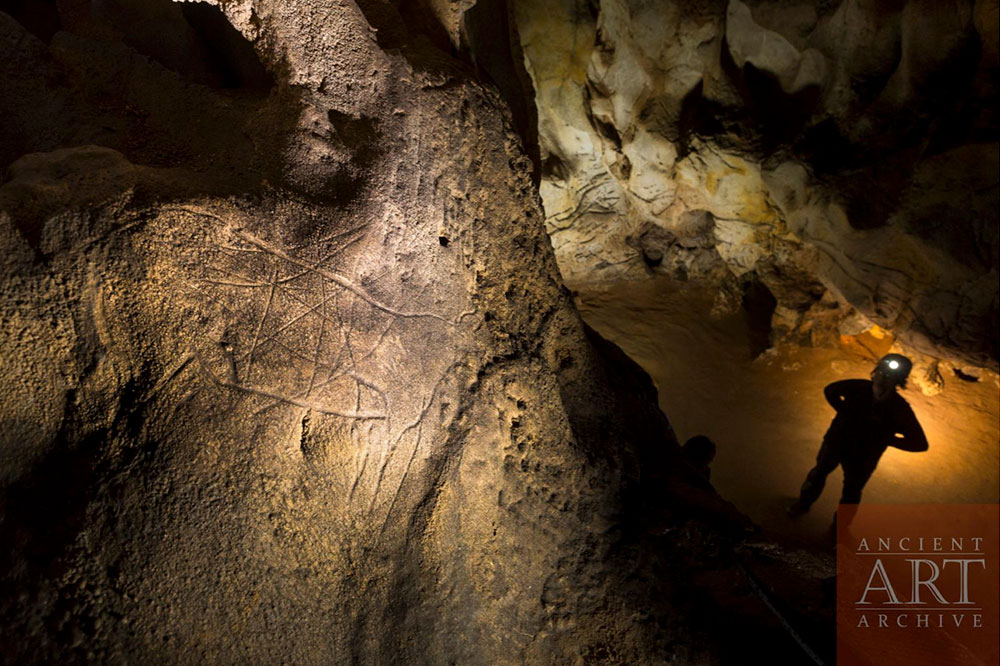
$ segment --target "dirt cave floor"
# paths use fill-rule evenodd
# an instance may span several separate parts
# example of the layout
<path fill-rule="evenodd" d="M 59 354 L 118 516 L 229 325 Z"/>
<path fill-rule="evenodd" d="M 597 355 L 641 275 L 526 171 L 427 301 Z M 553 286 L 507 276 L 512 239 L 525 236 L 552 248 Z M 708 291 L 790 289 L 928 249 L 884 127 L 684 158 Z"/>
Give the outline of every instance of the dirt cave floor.
<path fill-rule="evenodd" d="M 583 318 L 601 334 L 617 344 L 652 376 L 659 391 L 659 404 L 670 419 L 681 442 L 698 433 L 715 439 L 718 449 L 710 478 L 719 492 L 759 524 L 805 545 L 823 545 L 839 496 L 843 477 L 839 468 L 829 477 L 825 490 L 809 514 L 793 521 L 785 513 L 811 466 L 834 413 L 823 397 L 823 386 L 840 379 L 868 377 L 875 357 L 847 347 L 829 348 L 778 347 L 752 360 L 747 327 L 741 312 L 719 316 L 711 315 L 714 293 L 662 278 L 600 286 L 573 285 Z M 930 450 L 919 454 L 889 448 L 863 493 L 865 503 L 996 503 L 1000 494 L 1000 383 L 995 373 L 978 370 L 978 381 L 963 380 L 951 371 L 943 373 L 944 390 L 929 397 L 912 383 L 900 393 L 908 401 L 927 434 Z"/>

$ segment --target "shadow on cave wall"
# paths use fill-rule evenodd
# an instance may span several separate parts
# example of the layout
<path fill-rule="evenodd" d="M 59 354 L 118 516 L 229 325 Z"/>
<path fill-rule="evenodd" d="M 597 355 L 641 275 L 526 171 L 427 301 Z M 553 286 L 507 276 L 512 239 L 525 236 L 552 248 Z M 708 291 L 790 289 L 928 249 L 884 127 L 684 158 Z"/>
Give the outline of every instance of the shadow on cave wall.
<path fill-rule="evenodd" d="M 162 178 L 173 186 L 132 194 L 135 205 L 202 195 L 254 194 L 265 179 L 281 182 L 286 143 L 300 116 L 303 102 L 268 71 L 250 43 L 229 22 L 218 7 L 202 4 L 179 4 L 166 0 L 99 0 L 65 3 L 48 0 L 0 0 L 0 186 L 12 179 L 11 166 L 26 155 L 93 145 L 118 151 L 132 164 L 162 169 Z M 130 382 L 120 394 L 114 422 L 107 428 L 87 428 L 87 415 L 78 414 L 72 390 L 68 391 L 60 427 L 45 450 L 32 452 L 33 458 L 0 491 L 0 622 L 9 630 L 33 619 L 24 609 L 34 606 L 51 609 L 41 620 L 55 639 L 50 647 L 72 644 L 80 626 L 91 636 L 94 629 L 87 614 L 69 621 L 71 592 L 43 581 L 60 581 L 82 527 L 90 519 L 97 488 L 122 485 L 136 461 L 163 454 L 156 442 L 140 436 L 145 418 L 140 387 L 150 379 Z M 30 441 L 39 424 L 0 418 L 0 443 Z M 37 252 L 41 221 L 15 206 L 4 210 Z M 0 638 L 0 663 L 34 652 L 13 629 Z M 64 178 L 75 168 L 100 170 L 108 162 L 54 159 L 51 177 Z M 116 436 L 139 443 L 122 457 L 109 456 L 106 444 Z M 79 662 L 88 661 L 85 647 L 79 648 Z M 114 180 L 118 172 L 108 171 L 104 176 Z M 52 314 L 38 309 L 40 320 Z"/>
<path fill-rule="evenodd" d="M 974 85 L 984 47 L 971 22 L 962 34 L 956 35 L 947 59 L 918 68 L 908 62 L 898 43 L 890 65 L 853 82 L 851 108 L 835 116 L 824 110 L 823 89 L 815 83 L 793 93 L 786 92 L 775 74 L 746 63 L 741 67 L 734 61 L 725 39 L 720 52 L 720 67 L 743 101 L 737 108 L 725 108 L 699 96 L 685 102 L 698 120 L 689 130 L 726 148 L 745 151 L 768 163 L 792 158 L 810 166 L 816 178 L 828 184 L 843 197 L 850 224 L 860 230 L 883 227 L 902 204 L 919 163 L 967 144 L 997 142 L 996 112 L 988 90 L 982 95 Z M 895 79 L 904 78 L 909 87 L 905 104 L 894 100 L 886 93 Z"/>
<path fill-rule="evenodd" d="M 121 41 L 147 57 L 180 74 L 189 81 L 217 88 L 268 91 L 275 82 L 257 57 L 252 45 L 239 34 L 216 6 L 201 4 L 181 4 L 165 1 L 108 0 L 66 10 L 66 20 L 54 0 L 2 0 L 0 8 L 46 44 L 50 44 L 55 34 L 63 30 L 93 35 L 103 32 L 110 37 L 116 33 Z"/>
<path fill-rule="evenodd" d="M 202 174 L 207 190 L 243 191 L 254 186 L 261 177 L 275 177 L 283 140 L 296 121 L 299 103 L 278 86 L 249 43 L 214 5 L 173 3 L 169 0 L 111 0 L 58 4 L 49 0 L 3 0 L 0 4 L 0 172 L 25 154 L 84 145 L 97 145 L 120 151 L 134 164 L 165 168 L 180 167 Z"/>
<path fill-rule="evenodd" d="M 306 127 L 302 120 L 306 106 L 324 107 L 324 101 L 303 88 L 282 83 L 287 66 L 280 54 L 269 59 L 270 70 L 217 6 L 168 0 L 86 0 L 76 3 L 22 0 L 0 0 L 0 175 L 24 155 L 90 145 L 118 150 L 132 165 L 177 170 L 162 177 L 176 186 L 156 188 L 148 199 L 161 200 L 196 194 L 227 195 L 258 193 L 272 185 L 300 195 L 319 197 L 326 205 L 345 206 L 366 193 L 377 160 L 384 154 L 383 135 L 374 118 L 357 117 L 332 109 Z"/>
<path fill-rule="evenodd" d="M 479 0 L 461 13 L 461 45 L 455 46 L 433 8 L 421 0 L 414 2 L 384 2 L 380 0 L 356 0 L 367 22 L 375 29 L 375 36 L 382 50 L 398 49 L 414 69 L 436 73 L 448 78 L 457 74 L 493 84 L 507 105 L 513 130 L 521 140 L 522 148 L 534 165 L 532 176 L 536 185 L 541 181 L 541 164 L 537 114 L 533 86 L 524 61 L 524 57 L 514 23 L 512 3 L 507 0 Z"/>

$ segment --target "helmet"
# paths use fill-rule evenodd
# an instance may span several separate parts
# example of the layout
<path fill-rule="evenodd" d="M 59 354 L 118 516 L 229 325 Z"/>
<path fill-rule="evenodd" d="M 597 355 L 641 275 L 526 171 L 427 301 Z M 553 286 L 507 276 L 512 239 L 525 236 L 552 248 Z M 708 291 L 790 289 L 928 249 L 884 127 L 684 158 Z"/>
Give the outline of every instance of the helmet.
<path fill-rule="evenodd" d="M 904 386 L 912 367 L 912 363 L 910 359 L 905 356 L 898 354 L 888 354 L 881 358 L 876 366 L 875 371 L 883 374 L 892 381 L 894 385 Z"/>

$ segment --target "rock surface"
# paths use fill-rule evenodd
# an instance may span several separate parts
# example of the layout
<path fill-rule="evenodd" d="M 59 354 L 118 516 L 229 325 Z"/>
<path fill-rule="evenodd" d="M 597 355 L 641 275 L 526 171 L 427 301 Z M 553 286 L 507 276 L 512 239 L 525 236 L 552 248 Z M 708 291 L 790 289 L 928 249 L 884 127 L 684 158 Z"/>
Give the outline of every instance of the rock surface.
<path fill-rule="evenodd" d="M 814 344 L 877 327 L 891 331 L 909 351 L 996 367 L 998 355 L 998 235 L 997 2 L 929 2 L 918 0 L 896 3 L 727 1 L 650 3 L 630 0 L 515 2 L 517 26 L 535 88 L 546 222 L 563 276 L 574 286 L 665 274 L 721 289 L 720 306 L 739 302 L 749 285 L 763 285 L 774 298 L 772 325 L 775 338 Z"/>
<path fill-rule="evenodd" d="M 216 4 L 125 0 L 109 3 L 8 3 L 0 17 L 0 162 L 7 175 L 0 188 L 0 334 L 5 352 L 0 359 L 0 654 L 5 663 L 368 663 L 383 664 L 718 663 L 726 643 L 711 637 L 717 609 L 749 589 L 728 584 L 709 595 L 692 590 L 693 582 L 738 575 L 734 557 L 747 523 L 675 460 L 677 444 L 647 375 L 582 324 L 557 269 L 529 166 L 500 97 L 426 39 L 413 39 L 391 6 L 373 2 L 237 1 Z M 765 608 L 751 624 L 730 610 L 734 631 L 782 634 Z M 704 242 L 705 224 L 692 218 L 689 235 Z"/>

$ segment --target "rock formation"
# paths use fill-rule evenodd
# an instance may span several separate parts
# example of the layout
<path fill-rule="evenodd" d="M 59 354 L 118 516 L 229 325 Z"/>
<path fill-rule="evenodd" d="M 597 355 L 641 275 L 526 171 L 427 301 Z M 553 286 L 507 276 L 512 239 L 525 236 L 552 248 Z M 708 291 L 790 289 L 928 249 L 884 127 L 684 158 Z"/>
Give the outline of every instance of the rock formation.
<path fill-rule="evenodd" d="M 648 376 L 582 323 L 566 286 L 663 274 L 717 288 L 719 308 L 746 303 L 779 337 L 818 344 L 836 335 L 887 329 L 916 351 L 995 367 L 997 356 L 997 2 L 833 2 L 566 0 L 214 0 L 7 0 L 0 4 L 0 337 L 0 653 L 5 663 L 719 664 L 746 661 L 756 648 L 785 664 L 803 655 L 755 594 L 769 574 L 806 608 L 799 629 L 816 646 L 829 638 L 828 560 L 782 552 L 686 467 Z"/>
<path fill-rule="evenodd" d="M 516 23 L 535 88 L 546 221 L 563 275 L 574 286 L 665 273 L 719 287 L 723 308 L 750 288 L 765 287 L 774 298 L 772 325 L 776 338 L 816 344 L 877 327 L 891 331 L 912 351 L 997 367 L 998 234 L 997 2 L 987 1 L 863 3 L 850 0 L 831 2 L 714 1 L 645 3 L 626 0 L 524 2 L 515 2 Z"/>
<path fill-rule="evenodd" d="M 0 14 L 0 210 L 2 341 L 0 436 L 0 652 L 5 663 L 426 663 L 455 664 L 714 662 L 708 625 L 688 613 L 690 570 L 710 563 L 728 576 L 744 521 L 673 461 L 677 445 L 647 376 L 583 325 L 559 276 L 526 158 L 501 98 L 432 42 L 408 31 L 392 6 L 374 3 L 251 0 L 214 3 L 120 0 L 113 2 L 7 2 Z"/>

